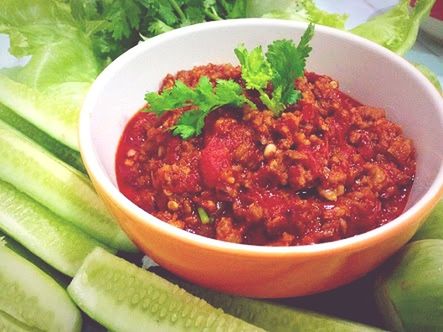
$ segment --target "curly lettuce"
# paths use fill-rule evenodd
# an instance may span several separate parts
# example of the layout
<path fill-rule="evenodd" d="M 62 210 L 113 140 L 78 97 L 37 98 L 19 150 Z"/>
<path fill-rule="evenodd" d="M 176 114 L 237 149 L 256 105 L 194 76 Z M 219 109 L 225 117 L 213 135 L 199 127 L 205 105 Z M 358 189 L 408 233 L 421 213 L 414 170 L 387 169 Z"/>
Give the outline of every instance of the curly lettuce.
<path fill-rule="evenodd" d="M 79 111 L 86 93 L 90 85 L 99 73 L 101 69 L 94 55 L 90 39 L 78 27 L 71 14 L 68 6 L 48 0 L 2 0 L 0 7 L 0 33 L 8 33 L 10 40 L 10 53 L 19 58 L 24 56 L 31 55 L 31 59 L 25 66 L 5 69 L 0 70 L 0 102 L 54 138 L 73 149 L 78 150 L 77 127 Z"/>
<path fill-rule="evenodd" d="M 398 4 L 383 14 L 374 17 L 368 21 L 350 30 L 351 32 L 373 41 L 401 55 L 405 54 L 414 44 L 417 38 L 418 31 L 420 24 L 429 14 L 435 0 L 417 0 L 414 7 L 409 0 L 401 0 Z M 247 17 L 262 17 L 284 19 L 314 23 L 333 27 L 345 30 L 345 24 L 349 15 L 330 13 L 323 10 L 316 6 L 313 0 L 247 0 L 246 13 Z"/>
<path fill-rule="evenodd" d="M 420 24 L 428 15 L 436 0 L 420 0 L 416 1 L 415 6 L 411 6 L 409 0 L 401 0 L 398 4 L 383 14 L 379 15 L 360 25 L 352 29 L 351 32 L 373 41 L 383 46 L 400 55 L 405 54 L 414 44 L 416 40 Z"/>
<path fill-rule="evenodd" d="M 426 66 L 422 64 L 414 64 L 415 67 L 432 83 L 439 93 L 443 95 L 443 90 L 438 77 L 437 76 L 431 69 Z"/>
<path fill-rule="evenodd" d="M 260 17 L 284 19 L 308 22 L 344 29 L 348 15 L 336 14 L 325 11 L 316 6 L 313 0 L 274 0 L 276 1 L 247 0 L 246 7 L 246 15 L 249 17 Z"/>

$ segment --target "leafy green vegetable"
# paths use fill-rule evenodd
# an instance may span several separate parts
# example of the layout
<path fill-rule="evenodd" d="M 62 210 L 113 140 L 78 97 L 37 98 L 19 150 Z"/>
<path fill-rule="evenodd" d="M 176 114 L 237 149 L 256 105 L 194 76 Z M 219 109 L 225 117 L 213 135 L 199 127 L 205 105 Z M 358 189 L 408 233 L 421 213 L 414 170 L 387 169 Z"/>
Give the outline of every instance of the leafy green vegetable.
<path fill-rule="evenodd" d="M 441 95 L 443 92 L 442 87 L 438 78 L 435 73 L 431 71 L 428 67 L 422 64 L 414 64 L 415 67 L 420 70 L 420 71 L 435 87 L 440 93 Z"/>
<path fill-rule="evenodd" d="M 237 1 L 233 0 L 166 0 L 162 1 L 156 0 L 117 0 L 113 1 L 107 0 L 66 0 L 70 5 L 73 17 L 79 22 L 82 28 L 92 39 L 96 56 L 106 62 L 116 57 L 138 43 L 140 35 L 150 37 L 181 27 L 210 20 L 245 17 L 246 0 Z"/>
<path fill-rule="evenodd" d="M 302 76 L 306 63 L 306 59 L 312 49 L 309 45 L 314 33 L 314 25 L 310 24 L 296 47 L 292 40 L 278 40 L 269 45 L 265 59 L 261 47 L 257 47 L 250 52 L 243 46 L 236 48 L 235 52 L 242 66 L 242 76 L 248 89 L 256 89 L 260 94 L 260 99 L 269 109 L 273 111 L 274 115 L 279 116 L 287 106 L 296 103 L 301 95 L 299 91 L 294 88 L 294 80 L 298 77 Z M 268 86 L 269 81 L 272 82 L 273 91 L 271 98 L 264 89 Z"/>
<path fill-rule="evenodd" d="M 385 13 L 381 15 L 376 16 L 370 20 L 354 28 L 350 31 L 365 38 L 369 39 L 401 55 L 405 54 L 413 45 L 417 37 L 419 26 L 423 19 L 427 17 L 436 0 L 418 0 L 413 8 L 410 4 L 412 2 L 408 0 L 401 0 L 398 4 Z M 247 0 L 246 9 L 246 16 L 251 17 L 266 17 L 308 22 L 325 25 L 341 29 L 345 29 L 345 24 L 349 15 L 336 14 L 330 13 L 320 9 L 316 6 L 313 0 L 276 0 L 270 1 L 264 0 Z"/>
<path fill-rule="evenodd" d="M 128 0 L 117 0 L 113 1 L 105 0 L 91 0 L 87 1 L 79 0 L 67 0 L 70 5 L 72 15 L 81 28 L 92 40 L 96 56 L 106 63 L 137 43 L 138 39 L 137 32 L 140 26 L 142 18 L 145 12 L 140 1 Z"/>
<path fill-rule="evenodd" d="M 246 84 L 246 88 L 251 89 L 261 90 L 267 87 L 273 76 L 273 71 L 269 63 L 266 59 L 263 54 L 262 47 L 258 46 L 250 52 L 243 46 L 245 45 L 241 45 L 234 50 L 234 51 L 242 66 L 242 77 Z"/>
<path fill-rule="evenodd" d="M 315 4 L 313 0 L 275 0 L 271 1 L 253 0 L 248 0 L 246 7 L 246 15 L 249 17 L 261 17 L 285 19 L 308 22 L 325 25 L 337 28 L 344 29 L 348 15 L 335 14 L 319 9 Z"/>
<path fill-rule="evenodd" d="M 351 32 L 373 41 L 401 55 L 405 54 L 413 45 L 417 37 L 420 24 L 424 18 L 428 17 L 429 13 L 436 0 L 418 0 L 414 7 L 410 7 L 410 0 L 401 0 L 398 4 L 383 14 L 375 17 L 351 30 Z"/>
<path fill-rule="evenodd" d="M 189 87 L 180 81 L 177 80 L 173 88 L 165 90 L 161 93 L 151 92 L 146 94 L 145 98 L 149 105 L 148 111 L 161 115 L 166 112 L 181 107 L 189 106 L 194 108 L 186 112 L 180 117 L 176 125 L 172 128 L 174 135 L 180 135 L 184 140 L 200 134 L 204 125 L 204 121 L 207 115 L 216 108 L 226 105 L 240 106 L 246 103 L 252 103 L 243 95 L 241 86 L 236 82 L 229 80 L 218 80 L 214 89 L 208 77 L 202 76 L 194 89 Z"/>
<path fill-rule="evenodd" d="M 243 0 L 238 1 L 226 0 L 170 0 L 166 1 L 150 0 L 144 0 L 140 1 L 148 10 L 148 17 L 161 22 L 171 28 L 175 28 L 201 22 L 208 20 L 218 20 L 226 18 L 235 18 L 244 17 L 245 15 L 246 2 Z M 150 29 L 148 23 L 147 25 L 149 31 Z M 142 25 L 146 25 L 144 21 Z"/>
<path fill-rule="evenodd" d="M 90 40 L 77 26 L 66 5 L 45 0 L 25 0 L 18 2 L 14 0 L 3 0 L 0 5 L 0 32 L 9 34 L 11 46 L 9 51 L 16 57 L 31 55 L 31 60 L 24 66 L 0 71 L 0 103 L 2 103 L 51 136 L 73 149 L 78 149 L 77 134 L 77 126 L 79 110 L 86 92 L 101 69 L 95 58 Z"/>

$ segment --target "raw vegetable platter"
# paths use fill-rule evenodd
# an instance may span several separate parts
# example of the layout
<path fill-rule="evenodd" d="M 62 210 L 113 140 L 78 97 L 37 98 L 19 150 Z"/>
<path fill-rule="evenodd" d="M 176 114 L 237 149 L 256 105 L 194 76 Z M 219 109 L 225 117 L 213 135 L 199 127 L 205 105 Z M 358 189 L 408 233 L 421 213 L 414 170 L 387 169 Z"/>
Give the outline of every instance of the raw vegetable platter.
<path fill-rule="evenodd" d="M 174 312 L 161 315 L 166 302 L 173 307 L 182 303 L 197 307 L 198 316 L 212 317 L 223 326 L 250 328 L 236 318 L 223 315 L 198 299 L 203 298 L 215 307 L 265 329 L 288 328 L 339 330 L 363 330 L 370 327 L 349 324 L 342 319 L 386 329 L 421 329 L 424 323 L 413 317 L 399 325 L 386 315 L 398 315 L 382 308 L 382 300 L 376 301 L 375 290 L 386 277 L 384 270 L 376 271 L 354 283 L 324 294 L 269 302 L 234 298 L 184 284 L 159 267 L 150 267 L 151 274 L 136 267 L 149 267 L 149 260 L 137 253 L 121 232 L 113 225 L 85 176 L 76 140 L 78 112 L 83 98 L 92 81 L 110 61 L 140 40 L 189 24 L 218 19 L 267 16 L 311 21 L 349 30 L 375 41 L 406 57 L 409 61 L 427 66 L 425 70 L 436 85 L 443 82 L 443 47 L 414 29 L 425 16 L 433 1 L 425 0 L 417 2 L 424 10 L 409 14 L 407 2 L 371 0 L 361 1 L 298 1 L 131 1 L 29 0 L 25 1 L 4 0 L 0 5 L 0 76 L 0 234 L 6 236 L 0 248 L 0 330 L 27 331 L 31 328 L 59 330 L 79 329 L 80 315 L 70 298 L 82 309 L 82 331 L 97 331 L 106 330 L 98 321 L 111 330 L 124 330 L 132 325 L 161 330 L 161 325 L 136 321 L 146 313 L 139 294 L 153 292 L 150 317 L 161 321 L 165 316 L 175 323 Z M 412 245 L 390 263 L 397 267 L 389 282 L 412 273 L 407 269 L 432 269 L 443 264 L 427 254 L 443 249 L 441 240 L 426 240 Z M 443 331 L 437 320 L 443 316 L 443 297 L 438 290 L 443 288 L 443 277 L 440 273 L 428 286 L 437 288 L 437 295 L 424 302 L 424 306 L 436 309 L 428 314 L 428 326 Z M 442 202 L 417 235 L 416 239 L 443 239 Z M 118 281 L 125 278 L 138 281 L 138 290 L 129 291 L 128 307 L 122 306 L 118 312 L 110 303 L 126 291 L 126 284 Z M 423 299 L 412 293 L 402 301 L 418 302 Z M 122 326 L 109 321 L 111 316 L 123 317 Z M 384 33 L 397 34 L 394 42 L 383 39 Z M 69 208 L 72 200 L 84 208 L 73 211 Z M 265 310 L 270 313 L 260 320 L 252 316 Z M 81 221 L 91 217 L 99 222 L 91 226 Z M 186 318 L 176 325 L 188 330 Z M 175 283 L 187 289 L 194 297 L 178 289 Z M 108 287 L 104 281 L 115 283 L 115 288 Z M 423 257 L 423 264 L 413 257 Z M 127 261 L 115 258 L 112 254 L 122 257 Z M 187 312 L 185 305 L 179 313 Z"/>

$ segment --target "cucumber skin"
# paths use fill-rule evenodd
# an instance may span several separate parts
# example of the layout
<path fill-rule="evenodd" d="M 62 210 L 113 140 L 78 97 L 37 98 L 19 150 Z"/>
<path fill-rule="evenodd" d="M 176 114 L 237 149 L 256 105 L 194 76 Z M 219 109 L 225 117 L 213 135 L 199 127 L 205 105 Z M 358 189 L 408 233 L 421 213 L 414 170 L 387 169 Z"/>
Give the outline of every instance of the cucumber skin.
<path fill-rule="evenodd" d="M 39 330 L 33 329 L 12 317 L 6 313 L 2 311 L 0 311 L 0 331 L 3 332 L 30 332 L 37 331 Z"/>
<path fill-rule="evenodd" d="M 263 331 L 263 330 L 224 313 L 173 284 L 120 258 L 114 256 L 97 247 L 86 259 L 78 272 L 68 287 L 68 292 L 79 307 L 90 316 L 112 331 L 163 331 Z"/>
<path fill-rule="evenodd" d="M 443 199 L 441 199 L 428 217 L 418 231 L 411 240 L 414 241 L 428 239 L 443 239 Z"/>
<path fill-rule="evenodd" d="M 46 263 L 39 257 L 34 254 L 26 248 L 12 238 L 7 235 L 0 229 L 0 239 L 4 239 L 6 247 L 13 251 L 37 267 L 56 281 L 61 287 L 66 288 L 71 280 L 71 278 L 62 273 Z"/>
<path fill-rule="evenodd" d="M 180 286 L 192 294 L 205 300 L 210 304 L 221 309 L 230 314 L 266 330 L 276 332 L 303 331 L 308 332 L 312 331 L 349 332 L 368 332 L 383 331 L 374 327 L 329 316 L 301 309 L 290 308 L 279 304 L 273 303 L 263 300 L 257 300 L 225 294 L 206 289 L 181 281 L 173 280 Z"/>
<path fill-rule="evenodd" d="M 82 321 L 80 312 L 73 303 L 64 289 L 60 286 L 50 277 L 25 259 L 3 245 L 0 245 L 0 292 L 0 310 L 27 326 L 35 330 L 69 332 L 80 332 Z"/>
<path fill-rule="evenodd" d="M 0 105 L 0 119 L 12 127 L 28 137 L 44 148 L 58 158 L 85 174 L 86 174 L 86 170 L 84 166 L 79 151 L 74 150 L 53 138 L 17 114 L 12 110 L 1 104 Z"/>
<path fill-rule="evenodd" d="M 67 105 L 65 101 L 61 101 L 55 95 L 52 99 L 38 91 L 16 81 L 12 80 L 4 74 L 0 73 L 0 103 L 12 109 L 18 114 L 55 139 L 75 150 L 79 150 L 78 143 L 77 126 L 79 114 L 79 109 L 71 105 Z"/>
<path fill-rule="evenodd" d="M 0 179 L 8 182 L 60 216 L 78 227 L 101 242 L 111 247 L 125 251 L 137 251 L 136 247 L 121 229 L 116 221 L 110 214 L 104 204 L 95 192 L 89 179 L 84 175 L 50 154 L 37 144 L 0 120 L 0 153 L 2 157 L 0 171 Z"/>
<path fill-rule="evenodd" d="M 99 246 L 104 247 L 101 243 L 96 240 L 54 214 L 49 210 L 36 202 L 31 198 L 20 192 L 11 185 L 0 180 L 0 229 L 1 229 L 43 260 L 61 272 L 72 277 L 77 271 L 86 257 L 95 247 Z"/>
<path fill-rule="evenodd" d="M 426 239 L 411 242 L 404 247 L 378 270 L 374 287 L 377 306 L 388 328 L 394 331 L 442 331 L 443 323 L 443 240 L 437 239 Z"/>

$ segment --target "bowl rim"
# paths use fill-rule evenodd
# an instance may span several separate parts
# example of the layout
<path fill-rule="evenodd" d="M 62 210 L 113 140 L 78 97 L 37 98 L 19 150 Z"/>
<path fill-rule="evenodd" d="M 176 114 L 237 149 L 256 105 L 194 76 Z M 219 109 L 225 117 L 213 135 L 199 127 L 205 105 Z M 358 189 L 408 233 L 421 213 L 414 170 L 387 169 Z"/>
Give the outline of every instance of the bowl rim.
<path fill-rule="evenodd" d="M 102 71 L 93 83 L 84 101 L 80 115 L 79 136 L 80 150 L 86 169 L 94 184 L 110 197 L 112 201 L 130 217 L 150 226 L 163 233 L 168 234 L 175 239 L 199 246 L 208 250 L 221 250 L 225 252 L 253 256 L 291 256 L 295 254 L 305 254 L 316 255 L 354 248 L 363 249 L 375 244 L 399 231 L 401 227 L 427 214 L 443 195 L 443 158 L 438 173 L 426 193 L 419 198 L 417 202 L 399 216 L 386 224 L 364 233 L 347 238 L 334 241 L 309 245 L 285 246 L 264 246 L 234 243 L 218 240 L 187 232 L 157 218 L 142 209 L 123 195 L 110 179 L 102 167 L 94 148 L 92 137 L 90 115 L 93 111 L 95 102 L 99 96 L 103 86 L 112 76 L 134 58 L 154 47 L 158 44 L 173 40 L 187 34 L 197 33 L 201 31 L 229 27 L 244 27 L 260 25 L 265 25 L 271 28 L 288 27 L 305 30 L 308 23 L 274 19 L 254 18 L 239 19 L 200 23 L 161 34 L 135 46 L 121 55 Z M 389 57 L 393 61 L 398 63 L 426 88 L 429 93 L 428 97 L 433 99 L 439 107 L 440 118 L 443 122 L 443 99 L 430 82 L 412 65 L 402 57 L 373 42 L 348 32 L 316 24 L 316 30 L 369 48 L 385 57 Z"/>

